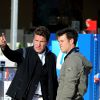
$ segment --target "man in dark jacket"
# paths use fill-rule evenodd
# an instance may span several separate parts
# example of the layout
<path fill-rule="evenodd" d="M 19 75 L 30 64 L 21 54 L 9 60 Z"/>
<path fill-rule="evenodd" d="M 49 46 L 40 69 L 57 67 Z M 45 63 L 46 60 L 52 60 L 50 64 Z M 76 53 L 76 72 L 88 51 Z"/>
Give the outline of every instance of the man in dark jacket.
<path fill-rule="evenodd" d="M 56 98 L 58 84 L 57 80 L 56 69 L 56 58 L 54 54 L 48 50 L 47 45 L 47 44 L 49 40 L 50 34 L 49 30 L 45 27 L 43 26 L 39 26 L 34 30 L 33 37 L 33 45 L 32 47 L 28 47 L 15 50 L 11 50 L 8 46 L 4 34 L 0 37 L 0 41 L 1 49 L 3 53 L 6 57 L 12 61 L 17 63 L 17 70 L 14 78 L 6 94 L 11 97 L 15 100 L 55 100 Z"/>

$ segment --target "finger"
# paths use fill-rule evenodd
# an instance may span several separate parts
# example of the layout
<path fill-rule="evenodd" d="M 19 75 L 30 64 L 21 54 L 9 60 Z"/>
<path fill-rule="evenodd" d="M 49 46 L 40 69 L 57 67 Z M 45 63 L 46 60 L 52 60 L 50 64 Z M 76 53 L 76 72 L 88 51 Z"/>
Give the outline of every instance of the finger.
<path fill-rule="evenodd" d="M 5 37 L 5 33 L 2 33 L 2 37 Z"/>
<path fill-rule="evenodd" d="M 6 40 L 5 33 L 2 33 L 2 38 L 5 42 Z"/>

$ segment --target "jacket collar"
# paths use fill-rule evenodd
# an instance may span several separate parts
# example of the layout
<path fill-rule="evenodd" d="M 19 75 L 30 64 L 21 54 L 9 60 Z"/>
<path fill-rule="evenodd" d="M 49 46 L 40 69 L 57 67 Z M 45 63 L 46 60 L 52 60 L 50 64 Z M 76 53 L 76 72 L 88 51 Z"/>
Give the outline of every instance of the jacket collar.
<path fill-rule="evenodd" d="M 68 53 L 64 58 L 64 61 L 68 56 L 69 55 L 73 52 L 79 52 L 79 48 L 78 47 L 74 47 L 76 48 L 71 49 Z"/>

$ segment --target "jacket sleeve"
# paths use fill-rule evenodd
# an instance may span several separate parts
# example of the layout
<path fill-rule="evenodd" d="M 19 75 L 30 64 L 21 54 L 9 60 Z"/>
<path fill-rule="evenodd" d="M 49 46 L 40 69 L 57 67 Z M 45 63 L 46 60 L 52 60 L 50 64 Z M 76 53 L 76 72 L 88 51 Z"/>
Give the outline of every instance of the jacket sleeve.
<path fill-rule="evenodd" d="M 49 76 L 48 80 L 49 86 L 48 84 L 49 92 L 49 99 L 52 100 L 56 100 L 57 91 L 58 85 L 57 77 L 56 68 L 56 56 L 54 54 L 50 53 L 48 55 L 48 59 L 45 60 L 48 62 L 49 73 L 48 77 Z"/>
<path fill-rule="evenodd" d="M 86 70 L 86 71 L 87 76 L 91 71 L 92 69 L 92 65 L 90 61 L 89 61 L 84 57 L 82 57 L 83 66 L 84 66 Z"/>
<path fill-rule="evenodd" d="M 1 49 L 4 55 L 10 60 L 14 62 L 19 63 L 23 60 L 23 50 L 22 49 L 12 50 L 10 49 L 8 45 L 7 44 L 4 50 L 2 49 Z"/>
<path fill-rule="evenodd" d="M 56 99 L 57 94 L 58 82 L 57 77 L 56 64 L 56 56 L 54 54 L 54 61 L 53 59 L 54 63 L 53 73 L 54 77 L 53 75 L 54 80 L 53 78 L 54 86 L 54 93 L 55 97 L 54 100 Z"/>

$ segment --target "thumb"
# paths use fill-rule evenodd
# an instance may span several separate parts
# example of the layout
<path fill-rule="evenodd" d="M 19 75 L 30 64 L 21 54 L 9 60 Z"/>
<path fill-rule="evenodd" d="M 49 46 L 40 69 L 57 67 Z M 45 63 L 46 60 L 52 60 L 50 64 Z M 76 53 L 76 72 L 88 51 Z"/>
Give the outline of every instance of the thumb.
<path fill-rule="evenodd" d="M 2 39 L 6 41 L 5 33 L 2 33 Z"/>
<path fill-rule="evenodd" d="M 2 33 L 2 36 L 5 36 L 5 33 Z"/>
<path fill-rule="evenodd" d="M 5 39 L 5 33 L 2 33 L 2 38 Z"/>

